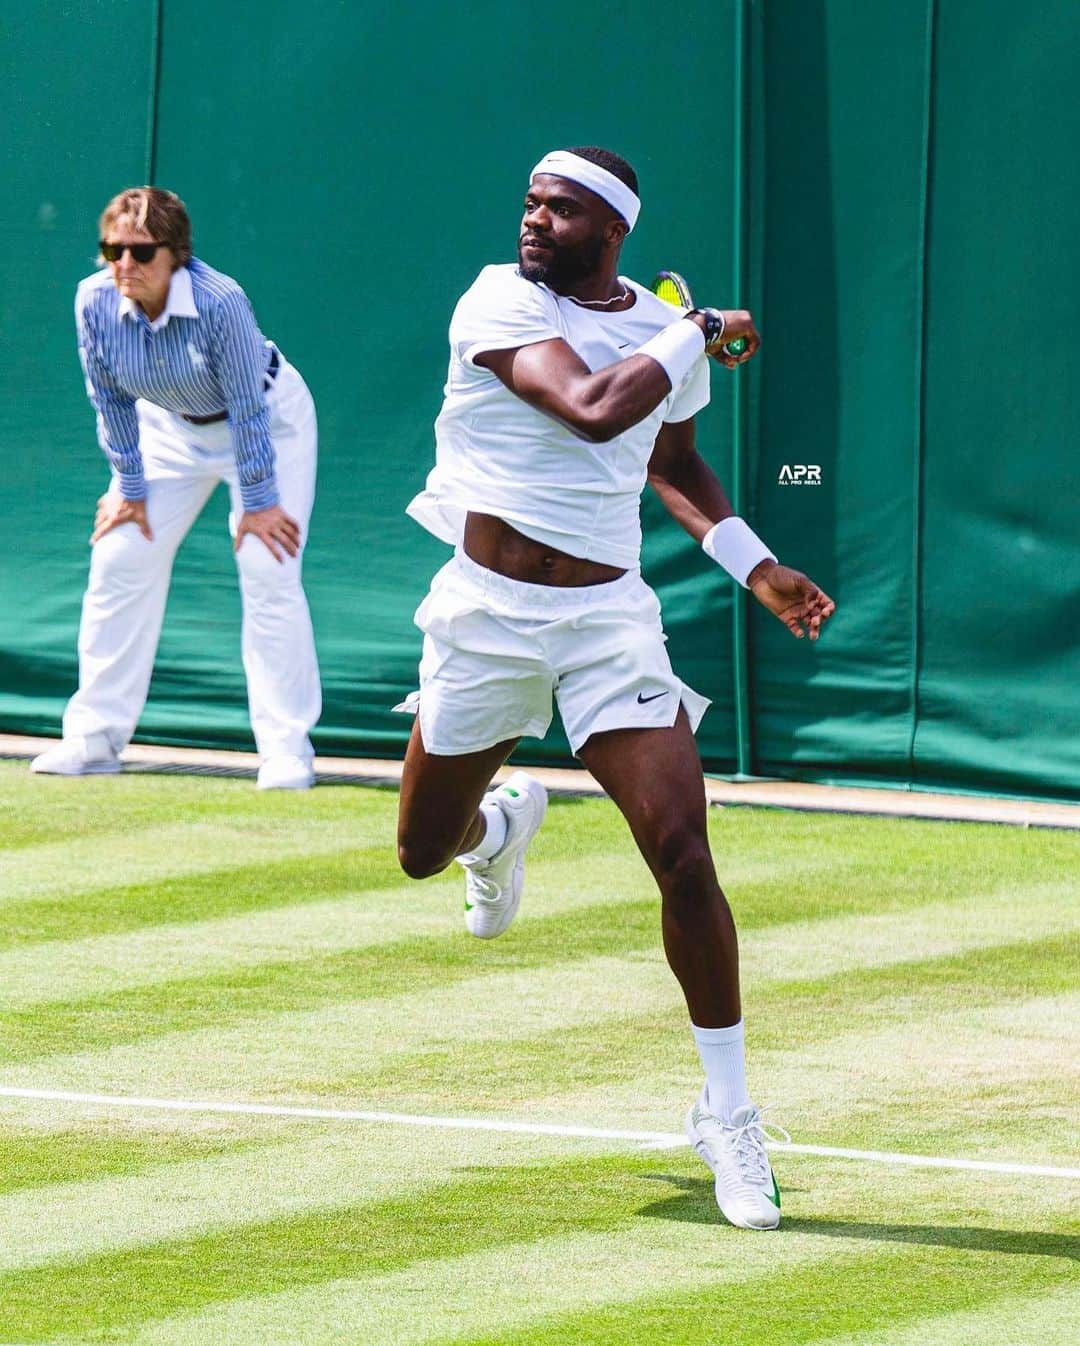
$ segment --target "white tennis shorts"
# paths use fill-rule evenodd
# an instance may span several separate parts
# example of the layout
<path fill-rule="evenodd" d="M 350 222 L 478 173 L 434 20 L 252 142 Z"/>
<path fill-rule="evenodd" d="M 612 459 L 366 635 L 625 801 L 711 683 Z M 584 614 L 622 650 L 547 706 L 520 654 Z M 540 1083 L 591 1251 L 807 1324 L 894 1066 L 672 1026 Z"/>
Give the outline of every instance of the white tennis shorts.
<path fill-rule="evenodd" d="M 572 749 L 576 754 L 592 734 L 616 729 L 671 727 L 682 704 L 695 731 L 710 701 L 685 685 L 672 671 L 662 630 L 659 600 L 636 569 L 605 585 L 569 588 L 522 583 L 481 567 L 461 551 L 437 573 L 414 619 L 424 634 L 419 691 L 394 709 L 419 712 L 422 741 L 429 754 L 454 756 L 483 750 L 501 741 L 526 736 L 542 738 L 551 723 L 553 695 Z"/>

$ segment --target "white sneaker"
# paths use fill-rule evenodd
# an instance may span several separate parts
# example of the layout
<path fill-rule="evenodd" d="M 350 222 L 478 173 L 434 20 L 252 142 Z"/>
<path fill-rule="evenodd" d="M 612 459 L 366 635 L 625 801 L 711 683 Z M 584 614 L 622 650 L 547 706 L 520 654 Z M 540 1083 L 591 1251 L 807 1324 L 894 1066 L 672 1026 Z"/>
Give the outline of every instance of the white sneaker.
<path fill-rule="evenodd" d="M 505 783 L 486 795 L 487 800 L 496 804 L 507 818 L 507 835 L 502 847 L 491 859 L 481 861 L 458 859 L 466 870 L 465 926 L 473 936 L 485 939 L 495 938 L 507 929 L 517 913 L 523 889 L 524 861 L 525 851 L 542 822 L 547 808 L 547 792 L 540 782 L 523 772 L 515 772 Z"/>
<path fill-rule="evenodd" d="M 267 757 L 260 765 L 257 780 L 257 788 L 261 790 L 277 789 L 302 790 L 311 788 L 316 781 L 311 762 L 298 756 L 286 755 Z"/>
<path fill-rule="evenodd" d="M 67 737 L 32 760 L 30 770 L 35 773 L 74 776 L 93 774 L 113 774 L 121 771 L 121 764 L 106 734 L 95 733 L 90 735 Z"/>
<path fill-rule="evenodd" d="M 765 1150 L 765 1132 L 759 1110 L 749 1103 L 735 1109 L 728 1124 L 708 1112 L 707 1091 L 703 1090 L 701 1098 L 688 1112 L 685 1125 L 686 1133 L 693 1147 L 714 1173 L 716 1199 L 721 1212 L 732 1225 L 748 1229 L 775 1229 L 780 1223 L 780 1193 Z M 778 1135 L 789 1141 L 790 1137 L 780 1128 L 776 1128 Z"/>

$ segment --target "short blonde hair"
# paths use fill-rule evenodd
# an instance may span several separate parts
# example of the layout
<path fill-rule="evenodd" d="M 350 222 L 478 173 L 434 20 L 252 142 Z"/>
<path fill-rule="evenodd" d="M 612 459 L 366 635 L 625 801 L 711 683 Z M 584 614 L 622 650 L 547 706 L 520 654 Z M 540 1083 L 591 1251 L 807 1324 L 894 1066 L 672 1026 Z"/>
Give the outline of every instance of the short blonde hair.
<path fill-rule="evenodd" d="M 177 195 L 164 189 L 148 186 L 124 189 L 111 199 L 102 213 L 99 223 L 99 237 L 104 238 L 120 217 L 128 217 L 135 227 L 148 233 L 158 242 L 166 244 L 173 253 L 178 266 L 186 265 L 192 255 L 192 235 L 190 219 L 184 204 Z"/>

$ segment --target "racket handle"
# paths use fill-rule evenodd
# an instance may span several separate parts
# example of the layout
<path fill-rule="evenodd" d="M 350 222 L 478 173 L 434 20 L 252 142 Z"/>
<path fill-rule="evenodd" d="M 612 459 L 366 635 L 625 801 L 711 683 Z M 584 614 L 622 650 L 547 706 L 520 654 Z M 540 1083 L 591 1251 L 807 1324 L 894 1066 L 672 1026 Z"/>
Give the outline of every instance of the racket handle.
<path fill-rule="evenodd" d="M 722 346 L 722 352 L 729 357 L 736 358 L 745 352 L 747 345 L 746 339 L 742 337 L 738 337 L 727 343 Z"/>

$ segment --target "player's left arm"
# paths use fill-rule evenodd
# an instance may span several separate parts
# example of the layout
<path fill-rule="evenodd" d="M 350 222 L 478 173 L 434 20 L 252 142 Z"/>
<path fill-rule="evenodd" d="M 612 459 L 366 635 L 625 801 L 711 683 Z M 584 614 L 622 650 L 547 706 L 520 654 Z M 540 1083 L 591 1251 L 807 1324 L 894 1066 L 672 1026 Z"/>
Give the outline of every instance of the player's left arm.
<path fill-rule="evenodd" d="M 671 516 L 700 544 L 717 523 L 735 515 L 726 492 L 710 467 L 696 450 L 692 417 L 684 421 L 663 423 L 648 466 L 649 481 Z M 835 610 L 835 602 L 806 575 L 769 558 L 759 561 L 746 577 L 746 586 L 764 606 L 778 617 L 797 638 L 817 639 L 822 626 Z"/>

